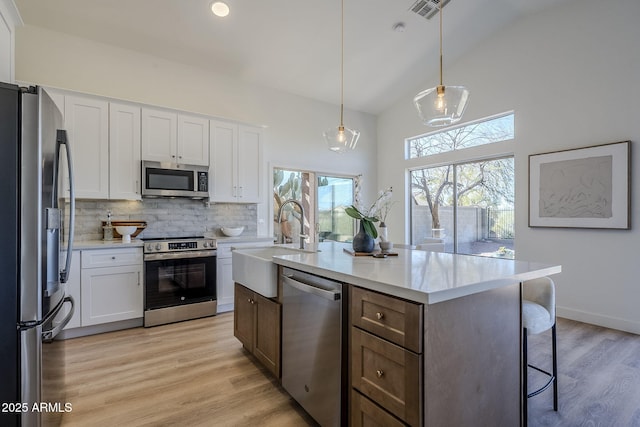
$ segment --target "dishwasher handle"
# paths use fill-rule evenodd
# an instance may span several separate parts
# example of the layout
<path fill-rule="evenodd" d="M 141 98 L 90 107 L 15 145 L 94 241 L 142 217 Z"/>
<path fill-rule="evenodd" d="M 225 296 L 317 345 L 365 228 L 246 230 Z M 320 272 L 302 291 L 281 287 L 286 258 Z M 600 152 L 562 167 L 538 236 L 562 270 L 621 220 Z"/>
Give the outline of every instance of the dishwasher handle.
<path fill-rule="evenodd" d="M 314 295 L 318 296 L 331 301 L 336 301 L 341 299 L 341 290 L 327 290 L 296 280 L 290 276 L 282 275 L 283 283 L 299 290 L 306 293 L 310 293 Z"/>

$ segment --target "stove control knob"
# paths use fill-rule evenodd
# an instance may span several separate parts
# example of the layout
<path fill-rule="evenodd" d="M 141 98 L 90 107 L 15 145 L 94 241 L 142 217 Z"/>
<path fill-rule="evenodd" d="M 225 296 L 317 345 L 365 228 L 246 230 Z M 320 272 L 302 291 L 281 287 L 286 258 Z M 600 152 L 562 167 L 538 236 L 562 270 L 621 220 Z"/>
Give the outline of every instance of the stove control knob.
<path fill-rule="evenodd" d="M 159 251 L 159 249 L 160 251 L 162 247 L 160 243 L 158 243 L 155 245 L 155 249 Z"/>
<path fill-rule="evenodd" d="M 203 244 L 203 247 L 206 248 L 209 246 L 209 242 L 205 241 Z"/>
<path fill-rule="evenodd" d="M 148 244 L 146 248 L 148 250 L 146 251 L 151 251 L 153 250 L 153 246 L 152 244 Z"/>

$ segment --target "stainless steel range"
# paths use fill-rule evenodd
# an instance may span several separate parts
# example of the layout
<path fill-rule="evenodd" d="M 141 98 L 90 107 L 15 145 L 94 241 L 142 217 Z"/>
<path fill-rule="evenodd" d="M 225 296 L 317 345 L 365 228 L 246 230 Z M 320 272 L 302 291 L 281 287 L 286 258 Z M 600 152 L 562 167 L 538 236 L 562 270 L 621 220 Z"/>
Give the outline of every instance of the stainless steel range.
<path fill-rule="evenodd" d="M 215 315 L 217 311 L 216 290 L 216 267 L 217 245 L 215 238 L 191 237 L 152 239 L 144 239 L 145 299 L 144 326 L 146 327 Z"/>

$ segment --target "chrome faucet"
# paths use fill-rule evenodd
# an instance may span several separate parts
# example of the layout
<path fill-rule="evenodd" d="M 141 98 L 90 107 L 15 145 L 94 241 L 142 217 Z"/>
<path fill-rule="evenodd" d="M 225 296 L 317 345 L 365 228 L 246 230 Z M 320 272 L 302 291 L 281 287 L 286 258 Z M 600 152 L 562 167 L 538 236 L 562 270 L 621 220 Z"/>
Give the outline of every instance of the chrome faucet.
<path fill-rule="evenodd" d="M 285 236 L 280 227 L 281 222 L 281 218 L 283 209 L 287 204 L 292 203 L 298 206 L 300 209 L 301 214 L 300 219 L 300 224 L 301 224 L 299 237 L 300 239 L 300 249 L 305 249 L 305 241 L 308 236 L 304 234 L 304 222 L 305 214 L 304 209 L 301 203 L 294 199 L 289 199 L 283 202 L 278 211 L 278 227 L 280 228 L 281 236 L 281 243 L 285 243 Z"/>

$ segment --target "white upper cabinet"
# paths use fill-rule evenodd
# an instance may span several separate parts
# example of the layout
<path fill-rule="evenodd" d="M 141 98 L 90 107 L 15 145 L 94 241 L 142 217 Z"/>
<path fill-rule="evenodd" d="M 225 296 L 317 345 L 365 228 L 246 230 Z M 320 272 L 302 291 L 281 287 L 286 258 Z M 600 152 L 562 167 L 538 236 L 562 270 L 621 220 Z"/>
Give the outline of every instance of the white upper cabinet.
<path fill-rule="evenodd" d="M 210 121 L 210 149 L 211 153 L 210 160 L 210 199 L 217 202 L 256 203 L 260 202 L 260 179 L 262 168 L 262 129 L 220 121 Z"/>
<path fill-rule="evenodd" d="M 261 128 L 240 125 L 239 127 L 238 150 L 238 190 L 239 201 L 256 203 L 260 202 L 260 180 L 262 169 L 262 155 L 263 133 Z"/>
<path fill-rule="evenodd" d="M 197 117 L 180 114 L 178 117 L 178 140 L 177 149 L 178 163 L 209 166 L 209 120 L 204 118 Z"/>
<path fill-rule="evenodd" d="M 147 108 L 142 108 L 142 160 L 209 166 L 209 127 L 208 120 L 194 116 L 184 115 L 166 111 Z"/>
<path fill-rule="evenodd" d="M 132 200 L 141 200 L 141 195 L 140 181 L 141 177 L 141 109 L 137 106 L 115 103 L 109 103 L 109 158 L 110 162 L 109 193 L 111 199 Z"/>
<path fill-rule="evenodd" d="M 210 183 L 210 200 L 220 202 L 236 202 L 236 167 L 234 166 L 237 162 L 237 150 L 238 126 L 234 124 L 224 122 L 210 121 L 210 167 L 209 171 Z"/>
<path fill-rule="evenodd" d="M 98 99 L 76 96 L 65 96 L 64 107 L 65 125 L 73 158 L 76 198 L 109 199 L 109 102 Z"/>
<path fill-rule="evenodd" d="M 142 111 L 142 158 L 145 160 L 176 163 L 177 129 L 177 114 L 165 111 L 143 108 Z"/>

